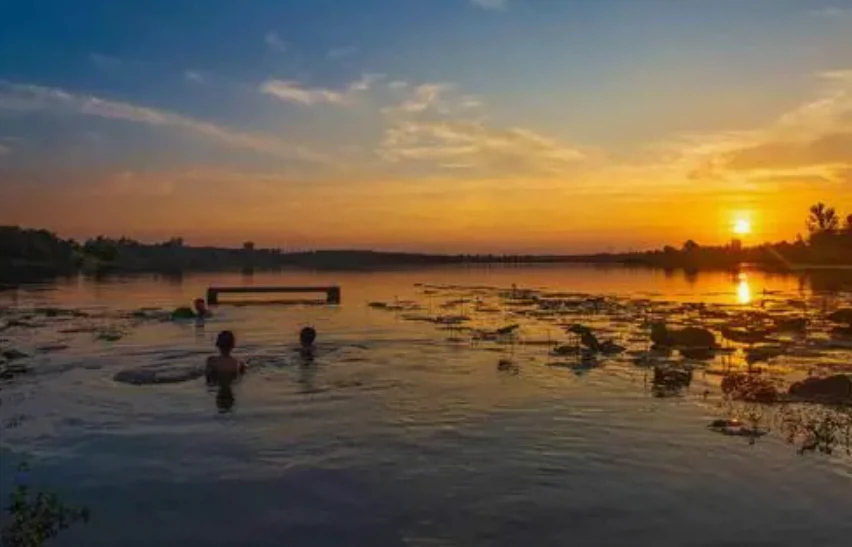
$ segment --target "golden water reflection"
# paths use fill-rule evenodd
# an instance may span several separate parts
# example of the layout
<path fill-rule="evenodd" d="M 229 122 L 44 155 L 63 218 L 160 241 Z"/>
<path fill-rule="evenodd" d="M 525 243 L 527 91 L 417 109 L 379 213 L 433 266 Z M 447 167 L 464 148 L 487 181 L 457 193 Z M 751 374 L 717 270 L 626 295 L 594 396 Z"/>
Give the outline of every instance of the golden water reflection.
<path fill-rule="evenodd" d="M 737 280 L 737 300 L 739 304 L 746 305 L 752 303 L 752 293 L 747 274 L 743 273 L 739 273 Z"/>

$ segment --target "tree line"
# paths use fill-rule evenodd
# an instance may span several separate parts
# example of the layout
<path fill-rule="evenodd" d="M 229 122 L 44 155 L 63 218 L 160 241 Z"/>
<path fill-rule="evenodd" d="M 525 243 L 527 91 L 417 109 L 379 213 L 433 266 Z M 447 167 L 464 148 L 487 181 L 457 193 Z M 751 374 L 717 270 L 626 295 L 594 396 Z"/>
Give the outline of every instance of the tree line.
<path fill-rule="evenodd" d="M 335 251 L 283 252 L 279 249 L 262 249 L 249 242 L 238 248 L 195 247 L 186 245 L 183 239 L 176 237 L 157 243 L 144 243 L 125 237 L 117 239 L 101 236 L 78 242 L 72 239 L 62 239 L 50 231 L 0 225 L 0 274 L 45 275 L 84 272 L 134 271 L 177 272 L 197 270 L 268 269 L 287 267 L 362 269 L 401 265 L 431 265 L 461 263 L 541 263 L 578 262 L 692 269 L 731 269 L 743 263 L 758 264 L 768 268 L 784 269 L 794 265 L 852 264 L 852 213 L 843 218 L 834 207 L 819 203 L 810 207 L 806 221 L 807 239 L 800 236 L 794 241 L 745 247 L 737 239 L 724 246 L 703 246 L 690 239 L 679 248 L 667 246 L 657 250 L 633 253 L 606 253 L 574 256 L 442 255 L 361 251 Z"/>

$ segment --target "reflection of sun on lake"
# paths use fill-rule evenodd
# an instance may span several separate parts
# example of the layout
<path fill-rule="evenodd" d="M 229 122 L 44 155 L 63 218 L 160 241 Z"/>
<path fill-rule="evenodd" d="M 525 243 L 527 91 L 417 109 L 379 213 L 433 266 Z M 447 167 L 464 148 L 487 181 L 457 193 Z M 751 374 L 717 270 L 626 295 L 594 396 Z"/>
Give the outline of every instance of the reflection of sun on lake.
<path fill-rule="evenodd" d="M 737 299 L 738 303 L 743 304 L 747 304 L 751 303 L 752 295 L 751 288 L 749 284 L 747 274 L 742 273 L 738 276 L 737 285 Z"/>

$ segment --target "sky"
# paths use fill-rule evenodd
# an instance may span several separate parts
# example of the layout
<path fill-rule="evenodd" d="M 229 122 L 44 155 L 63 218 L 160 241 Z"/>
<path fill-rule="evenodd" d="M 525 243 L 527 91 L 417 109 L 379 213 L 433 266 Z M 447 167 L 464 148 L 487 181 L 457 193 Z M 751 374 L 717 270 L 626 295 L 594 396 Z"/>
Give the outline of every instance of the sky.
<path fill-rule="evenodd" d="M 808 205 L 822 200 L 852 215 L 852 0 L 49 0 L 1 0 L 0 5 L 0 223 L 45 228 L 75 239 L 102 234 L 154 241 L 181 235 L 190 244 L 240 245 L 244 241 L 287 249 L 362 249 L 486 253 L 573 253 L 648 249 L 689 240 L 721 245 L 746 224 L 745 243 L 793 239 L 804 230 Z"/>

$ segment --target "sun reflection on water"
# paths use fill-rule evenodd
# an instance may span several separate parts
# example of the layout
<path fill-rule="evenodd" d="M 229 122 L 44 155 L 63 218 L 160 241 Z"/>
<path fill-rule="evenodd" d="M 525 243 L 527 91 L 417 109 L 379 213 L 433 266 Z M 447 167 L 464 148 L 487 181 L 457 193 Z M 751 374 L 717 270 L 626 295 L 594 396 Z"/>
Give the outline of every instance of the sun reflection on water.
<path fill-rule="evenodd" d="M 752 300 L 752 291 L 748 280 L 748 276 L 744 273 L 740 273 L 737 278 L 737 286 L 736 290 L 738 303 L 745 305 L 750 304 Z"/>

